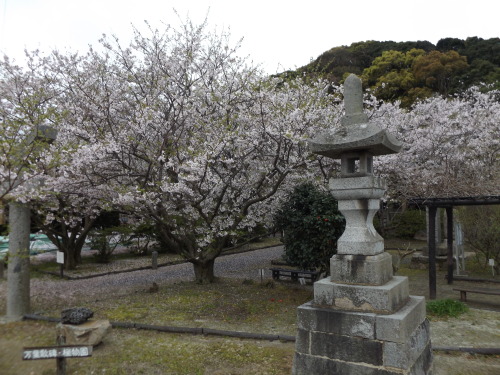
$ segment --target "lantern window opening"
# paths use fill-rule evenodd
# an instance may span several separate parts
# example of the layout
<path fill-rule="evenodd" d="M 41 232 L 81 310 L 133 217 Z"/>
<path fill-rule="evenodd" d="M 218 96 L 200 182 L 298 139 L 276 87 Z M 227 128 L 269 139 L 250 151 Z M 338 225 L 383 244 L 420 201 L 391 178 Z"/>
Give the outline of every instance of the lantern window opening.
<path fill-rule="evenodd" d="M 370 153 L 365 151 L 360 152 L 348 153 L 341 155 L 341 173 L 342 177 L 350 177 L 367 176 L 373 174 L 373 157 Z"/>

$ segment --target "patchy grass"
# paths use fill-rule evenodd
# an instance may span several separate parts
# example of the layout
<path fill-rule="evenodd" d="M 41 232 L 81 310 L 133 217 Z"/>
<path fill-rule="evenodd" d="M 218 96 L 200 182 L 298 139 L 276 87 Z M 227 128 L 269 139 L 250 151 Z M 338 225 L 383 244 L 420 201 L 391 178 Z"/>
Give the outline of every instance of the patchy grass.
<path fill-rule="evenodd" d="M 78 304 L 91 308 L 97 317 L 113 321 L 132 322 L 159 325 L 199 327 L 274 334 L 278 333 L 294 335 L 296 330 L 296 307 L 312 299 L 312 288 L 288 283 L 250 283 L 232 279 L 220 279 L 216 284 L 202 285 L 189 282 L 162 285 L 157 293 L 149 293 L 143 290 L 123 295 L 112 294 L 100 297 L 98 300 L 88 301 L 83 294 Z M 60 306 L 45 307 L 44 314 L 52 316 L 60 316 Z"/>
<path fill-rule="evenodd" d="M 81 361 L 75 368 L 75 373 L 101 373 L 106 368 L 106 374 L 244 374 L 279 374 L 291 369 L 290 361 L 291 357 L 290 345 L 284 345 L 280 343 L 257 342 L 198 336 L 167 335 L 153 332 L 114 330 L 102 348 L 97 348 L 92 363 L 85 363 Z M 275 361 L 282 364 L 276 366 Z"/>
<path fill-rule="evenodd" d="M 156 293 L 140 291 L 126 295 L 103 295 L 96 301 L 86 300 L 83 294 L 79 304 L 89 307 L 95 311 L 95 318 L 103 318 L 115 321 L 131 321 L 149 324 L 197 327 L 263 333 L 296 335 L 296 308 L 313 297 L 311 288 L 288 283 L 261 283 L 238 280 L 224 279 L 213 285 L 200 285 L 190 282 L 162 285 Z M 113 329 L 102 344 L 96 348 L 91 358 L 68 359 L 68 374 L 217 374 L 221 375 L 238 374 L 290 374 L 293 360 L 294 343 L 247 340 L 210 336 L 179 335 L 131 329 Z M 55 323 L 27 321 L 0 325 L 0 375 L 24 374 L 43 375 L 55 374 L 55 361 L 21 361 L 21 347 L 51 345 L 55 344 Z M 46 316 L 60 316 L 60 306 L 44 306 Z"/>
<path fill-rule="evenodd" d="M 228 374 L 290 374 L 294 345 L 290 343 L 230 339 L 214 337 L 166 334 L 148 331 L 117 329 L 113 329 L 106 337 L 104 342 L 95 348 L 91 357 L 67 360 L 67 375 L 76 374 L 166 374 L 182 374 L 189 375 L 202 374 L 218 375 Z M 29 374 L 36 375 L 51 375 L 56 373 L 55 360 L 21 361 L 22 347 L 51 345 L 55 343 L 54 323 L 36 322 L 29 321 L 0 325 L 0 373 L 4 375 Z"/>
<path fill-rule="evenodd" d="M 53 323 L 37 322 L 14 322 L 6 324 L 0 324 L 0 374 L 5 375 L 30 374 L 36 375 L 41 374 L 46 375 L 51 374 L 55 374 L 55 360 L 23 361 L 22 356 L 23 347 L 36 346 L 47 346 L 55 344 L 55 326 Z"/>

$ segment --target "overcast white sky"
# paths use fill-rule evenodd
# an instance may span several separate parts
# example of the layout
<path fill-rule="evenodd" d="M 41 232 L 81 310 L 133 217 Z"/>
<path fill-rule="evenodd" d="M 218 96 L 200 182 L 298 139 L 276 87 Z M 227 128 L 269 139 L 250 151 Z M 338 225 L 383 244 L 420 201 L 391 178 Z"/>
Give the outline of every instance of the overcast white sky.
<path fill-rule="evenodd" d="M 244 38 L 241 54 L 249 56 L 256 63 L 260 63 L 267 73 L 273 73 L 302 66 L 332 47 L 368 40 L 384 40 L 405 41 L 427 40 L 435 44 L 440 39 L 446 37 L 464 38 L 471 36 L 486 38 L 500 37 L 500 0 L 350 0 L 178 0 L 0 0 L 0 52 L 6 54 L 21 64 L 24 59 L 23 49 L 39 49 L 48 53 L 51 49 L 85 51 L 89 44 L 96 45 L 102 33 L 117 35 L 123 43 L 131 38 L 131 24 L 142 27 L 144 19 L 159 28 L 162 22 L 176 25 L 178 20 L 173 11 L 174 7 L 182 17 L 187 15 L 196 23 L 201 23 L 207 14 L 210 28 L 229 28 L 234 39 Z"/>

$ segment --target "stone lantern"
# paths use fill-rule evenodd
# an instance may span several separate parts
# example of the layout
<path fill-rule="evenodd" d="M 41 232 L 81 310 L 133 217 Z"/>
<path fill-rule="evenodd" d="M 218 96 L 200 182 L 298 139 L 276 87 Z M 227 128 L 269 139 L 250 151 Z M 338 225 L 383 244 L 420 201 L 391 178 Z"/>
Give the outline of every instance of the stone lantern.
<path fill-rule="evenodd" d="M 431 374 L 432 360 L 428 320 L 426 320 L 425 301 L 423 297 L 409 296 L 408 278 L 393 275 L 391 255 L 384 252 L 384 240 L 376 231 L 373 225 L 373 219 L 380 206 L 380 198 L 384 195 L 386 188 L 384 179 L 373 175 L 373 157 L 398 152 L 403 144 L 387 131 L 370 122 L 363 110 L 361 79 L 351 74 L 345 81 L 344 90 L 345 115 L 342 119 L 340 127 L 317 135 L 309 143 L 312 152 L 328 157 L 341 160 L 341 178 L 332 178 L 329 183 L 329 189 L 338 202 L 338 207 L 346 219 L 346 227 L 337 244 L 337 253 L 330 260 L 330 277 L 317 281 L 314 285 L 314 300 L 298 307 L 298 331 L 293 374 Z"/>

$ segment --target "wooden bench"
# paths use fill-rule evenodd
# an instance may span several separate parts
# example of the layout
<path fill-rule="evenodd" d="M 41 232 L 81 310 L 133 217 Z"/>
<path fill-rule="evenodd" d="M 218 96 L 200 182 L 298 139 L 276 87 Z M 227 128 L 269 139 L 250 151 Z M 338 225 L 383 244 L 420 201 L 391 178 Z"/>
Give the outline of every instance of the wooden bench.
<path fill-rule="evenodd" d="M 291 269 L 275 268 L 271 268 L 273 280 L 278 280 L 282 277 L 290 277 L 292 281 L 297 281 L 301 278 L 308 279 L 312 281 L 312 282 L 316 281 L 319 275 L 318 271 L 295 270 Z"/>
<path fill-rule="evenodd" d="M 490 295 L 500 295 L 500 289 L 475 288 L 463 287 L 459 287 L 461 288 L 453 288 L 453 290 L 461 292 L 460 293 L 460 300 L 464 302 L 466 302 L 466 294 L 469 293 L 474 293 Z"/>

